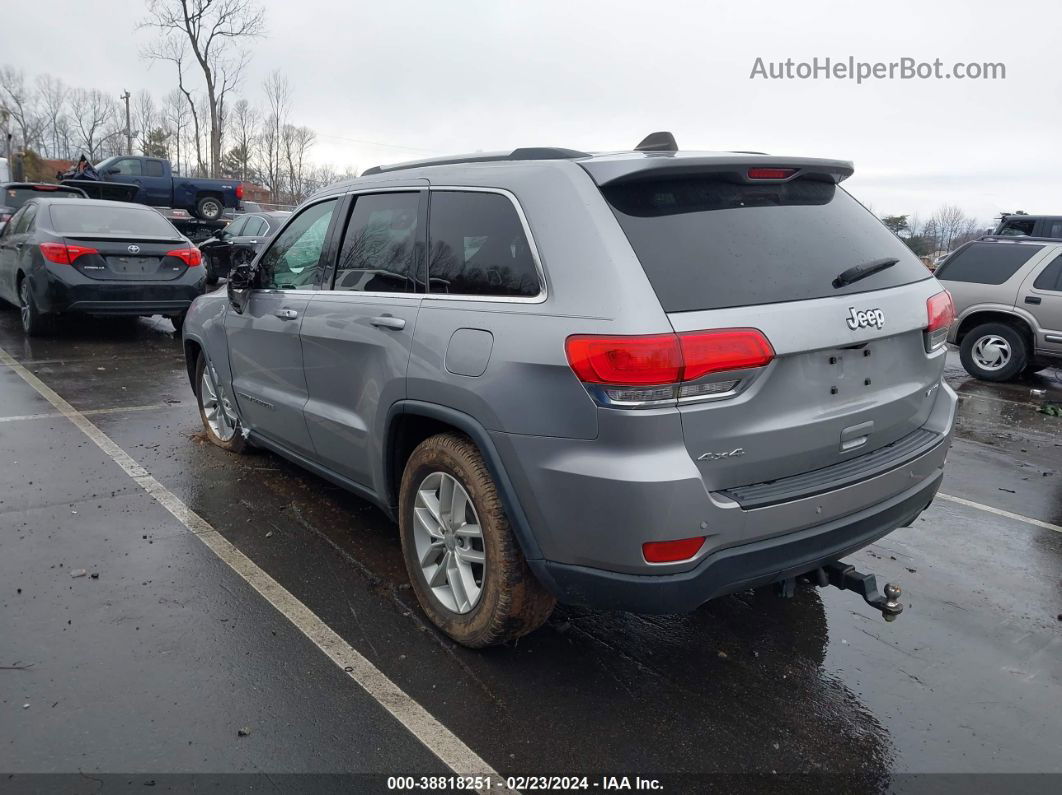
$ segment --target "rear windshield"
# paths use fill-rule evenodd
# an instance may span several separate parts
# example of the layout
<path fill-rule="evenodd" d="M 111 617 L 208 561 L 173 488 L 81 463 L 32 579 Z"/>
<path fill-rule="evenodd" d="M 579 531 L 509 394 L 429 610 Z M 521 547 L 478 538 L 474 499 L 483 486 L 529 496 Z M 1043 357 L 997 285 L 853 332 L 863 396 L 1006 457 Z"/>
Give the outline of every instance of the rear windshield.
<path fill-rule="evenodd" d="M 769 184 L 738 184 L 715 178 L 684 178 L 626 183 L 602 188 L 666 312 L 675 312 L 721 308 L 810 299 L 888 288 L 929 278 L 929 272 L 909 249 L 851 196 L 831 182 L 804 180 Z M 897 265 L 836 290 L 832 280 L 850 267 L 889 257 L 898 258 Z"/>
<path fill-rule="evenodd" d="M 994 285 L 1002 284 L 1017 272 L 1032 256 L 1041 251 L 1043 247 L 1023 244 L 980 242 L 973 242 L 952 254 L 936 271 L 937 278 L 946 281 L 969 282 Z"/>
<path fill-rule="evenodd" d="M 83 205 L 56 204 L 49 207 L 54 230 L 64 235 L 91 235 L 95 234 L 139 236 L 179 239 L 180 235 L 172 225 L 156 211 L 141 207 L 122 207 L 86 201 Z"/>
<path fill-rule="evenodd" d="M 16 209 L 20 208 L 30 198 L 40 197 L 82 198 L 82 193 L 78 190 L 57 186 L 51 186 L 39 188 L 29 187 L 17 187 L 9 186 L 4 189 L 4 196 L 0 204 Z"/>

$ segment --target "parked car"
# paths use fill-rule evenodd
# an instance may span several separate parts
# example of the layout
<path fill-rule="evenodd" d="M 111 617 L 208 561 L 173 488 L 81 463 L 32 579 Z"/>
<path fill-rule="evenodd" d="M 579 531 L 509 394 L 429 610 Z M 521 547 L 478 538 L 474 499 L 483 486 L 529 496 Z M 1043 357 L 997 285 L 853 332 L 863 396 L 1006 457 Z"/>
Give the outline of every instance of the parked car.
<path fill-rule="evenodd" d="M 117 183 L 124 186 L 136 186 L 132 199 L 141 204 L 183 210 L 205 221 L 219 221 L 227 208 L 238 210 L 243 196 L 243 184 L 237 180 L 219 180 L 174 176 L 168 159 L 122 155 L 109 158 L 94 166 L 102 181 L 79 179 L 64 180 L 63 184 L 79 187 L 86 191 L 90 197 L 108 199 L 120 198 L 111 194 L 111 188 L 105 183 Z"/>
<path fill-rule="evenodd" d="M 239 216 L 231 224 L 219 230 L 214 236 L 199 244 L 205 260 L 207 284 L 216 284 L 219 278 L 227 277 L 232 267 L 249 263 L 268 239 L 283 223 L 291 214 L 291 212 L 271 212 L 251 213 Z"/>
<path fill-rule="evenodd" d="M 298 209 L 252 264 L 234 269 L 227 289 L 195 299 L 183 333 L 188 373 L 210 441 L 232 452 L 263 446 L 370 500 L 397 521 L 411 586 L 429 619 L 456 641 L 476 648 L 532 632 L 561 602 L 657 613 L 688 611 L 719 595 L 812 573 L 833 583 L 839 558 L 916 519 L 939 489 L 957 401 L 942 377 L 951 298 L 906 246 L 838 185 L 853 168 L 839 160 L 675 152 L 669 135 L 655 134 L 634 152 L 593 155 L 562 149 L 530 149 L 373 169 L 318 193 Z"/>
<path fill-rule="evenodd" d="M 166 315 L 179 332 L 188 306 L 205 288 L 200 252 L 155 210 L 139 205 L 93 200 L 34 198 L 25 202 L 0 234 L 0 297 L 20 307 L 25 334 L 33 336 L 49 333 L 56 315 L 75 314 L 114 316 Z"/>
<path fill-rule="evenodd" d="M 985 381 L 1008 381 L 1043 369 L 1062 360 L 1062 240 L 1002 240 L 985 239 L 968 243 L 956 250 L 935 274 L 953 296 L 958 318 L 949 331 L 948 341 L 959 346 L 962 365 L 972 375 Z"/>
<path fill-rule="evenodd" d="M 0 183 L 0 231 L 14 214 L 28 199 L 38 196 L 49 196 L 71 198 L 86 198 L 86 194 L 78 188 L 44 183 L 14 182 Z"/>
<path fill-rule="evenodd" d="M 1056 239 L 1062 239 L 1062 215 L 1003 214 L 993 235 L 1010 237 L 1019 236 L 1046 237 Z"/>

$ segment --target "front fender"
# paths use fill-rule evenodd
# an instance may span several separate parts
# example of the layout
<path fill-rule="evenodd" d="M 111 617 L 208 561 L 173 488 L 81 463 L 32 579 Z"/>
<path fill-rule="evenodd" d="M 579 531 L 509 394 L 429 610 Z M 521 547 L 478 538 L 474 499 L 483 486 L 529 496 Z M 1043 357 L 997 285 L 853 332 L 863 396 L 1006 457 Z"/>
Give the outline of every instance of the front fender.
<path fill-rule="evenodd" d="M 193 302 L 186 316 L 182 334 L 186 358 L 193 389 L 195 389 L 194 378 L 195 361 L 189 352 L 197 348 L 205 352 L 215 372 L 218 381 L 227 389 L 231 389 L 232 378 L 225 325 L 226 314 L 229 310 L 225 289 L 223 288 L 199 297 Z"/>

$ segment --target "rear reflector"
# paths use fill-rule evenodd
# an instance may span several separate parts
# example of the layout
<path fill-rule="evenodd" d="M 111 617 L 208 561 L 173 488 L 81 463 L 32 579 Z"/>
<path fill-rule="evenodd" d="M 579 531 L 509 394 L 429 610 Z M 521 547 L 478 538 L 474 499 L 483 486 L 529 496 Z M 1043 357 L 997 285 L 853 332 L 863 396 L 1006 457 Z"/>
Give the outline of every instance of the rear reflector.
<path fill-rule="evenodd" d="M 46 260 L 58 264 L 71 265 L 77 259 L 82 256 L 92 254 L 98 254 L 98 250 L 94 248 L 58 243 L 40 243 L 39 247 L 42 254 Z"/>
<path fill-rule="evenodd" d="M 650 563 L 666 563 L 687 560 L 696 555 L 703 545 L 706 537 L 694 537 L 680 540 L 657 542 L 647 542 L 642 545 L 644 559 Z"/>
<path fill-rule="evenodd" d="M 945 344 L 949 327 L 956 318 L 956 313 L 952 297 L 948 291 L 944 290 L 927 299 L 927 325 L 925 329 L 925 345 L 927 352 L 932 352 Z"/>
<path fill-rule="evenodd" d="M 747 176 L 750 179 L 777 180 L 787 179 L 796 173 L 796 169 L 788 168 L 752 168 L 747 170 Z"/>
<path fill-rule="evenodd" d="M 773 358 L 775 352 L 766 337 L 758 329 L 722 329 L 687 333 L 638 336 L 604 336 L 576 335 L 566 339 L 566 354 L 570 365 L 583 383 L 625 386 L 661 386 L 696 380 L 712 373 L 766 366 Z"/>
<path fill-rule="evenodd" d="M 184 261 L 187 266 L 192 267 L 201 265 L 202 259 L 201 252 L 197 247 L 187 248 L 168 251 L 165 256 L 171 256 L 176 257 Z"/>

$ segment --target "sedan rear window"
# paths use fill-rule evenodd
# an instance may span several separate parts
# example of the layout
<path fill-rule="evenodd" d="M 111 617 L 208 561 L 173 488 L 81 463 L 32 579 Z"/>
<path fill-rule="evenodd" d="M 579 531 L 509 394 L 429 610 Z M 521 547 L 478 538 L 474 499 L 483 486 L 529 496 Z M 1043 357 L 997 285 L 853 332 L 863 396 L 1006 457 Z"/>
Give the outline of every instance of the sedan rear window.
<path fill-rule="evenodd" d="M 50 206 L 50 215 L 55 231 L 64 235 L 91 235 L 95 234 L 141 236 L 171 239 L 180 239 L 180 234 L 166 219 L 153 210 L 135 206 L 123 207 L 86 201 L 83 205 L 54 204 Z"/>
<path fill-rule="evenodd" d="M 20 208 L 26 201 L 32 198 L 48 197 L 57 198 L 83 198 L 82 191 L 60 186 L 46 185 L 48 186 L 6 186 L 3 197 L 0 201 L 0 205 L 16 209 Z"/>
<path fill-rule="evenodd" d="M 981 242 L 973 242 L 952 254 L 936 271 L 937 278 L 944 281 L 969 282 L 993 285 L 1003 284 L 1035 254 L 1041 251 L 1043 247 L 1024 244 Z"/>
<path fill-rule="evenodd" d="M 745 184 L 707 177 L 629 182 L 604 187 L 602 191 L 627 236 L 666 312 L 677 312 L 742 306 L 811 299 L 882 289 L 927 279 L 931 275 L 907 247 L 849 194 L 831 182 L 802 179 L 779 183 Z M 837 275 L 853 266 L 892 257 L 899 261 L 893 266 L 839 289 L 831 284 Z"/>

